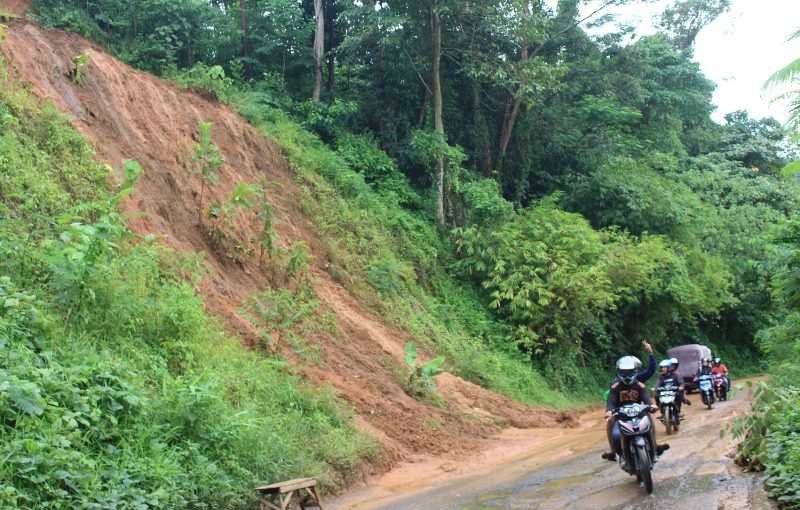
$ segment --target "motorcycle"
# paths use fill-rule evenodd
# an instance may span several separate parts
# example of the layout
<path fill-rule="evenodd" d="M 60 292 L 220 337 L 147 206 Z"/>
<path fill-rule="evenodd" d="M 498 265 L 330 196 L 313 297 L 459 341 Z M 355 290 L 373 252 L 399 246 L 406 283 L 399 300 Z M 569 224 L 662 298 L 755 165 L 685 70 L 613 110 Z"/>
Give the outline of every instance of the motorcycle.
<path fill-rule="evenodd" d="M 726 379 L 724 375 L 720 373 L 721 374 L 713 374 L 713 383 L 715 395 L 718 401 L 727 401 Z"/>
<path fill-rule="evenodd" d="M 647 493 L 651 494 L 653 490 L 652 470 L 656 456 L 655 447 L 651 430 L 652 424 L 649 414 L 652 410 L 650 406 L 643 404 L 626 404 L 614 410 L 613 414 L 616 418 L 619 427 L 622 455 L 618 456 L 620 468 L 631 475 L 636 475 L 637 481 L 643 482 Z"/>
<path fill-rule="evenodd" d="M 713 389 L 712 377 L 708 374 L 703 374 L 694 378 L 698 382 L 703 404 L 707 405 L 707 409 L 712 409 L 712 404 L 715 403 L 715 397 Z"/>
<path fill-rule="evenodd" d="M 668 379 L 662 387 L 656 389 L 658 393 L 658 400 L 662 416 L 659 419 L 665 424 L 667 436 L 673 431 L 678 432 L 680 427 L 680 419 L 677 407 L 677 398 L 679 398 L 679 390 L 677 385 L 673 384 L 672 380 Z"/>

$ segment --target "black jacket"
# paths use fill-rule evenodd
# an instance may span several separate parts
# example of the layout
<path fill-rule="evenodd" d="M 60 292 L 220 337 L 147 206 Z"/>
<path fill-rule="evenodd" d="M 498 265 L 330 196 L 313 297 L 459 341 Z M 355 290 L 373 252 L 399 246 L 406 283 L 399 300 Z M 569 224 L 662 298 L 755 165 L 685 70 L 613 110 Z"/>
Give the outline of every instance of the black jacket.
<path fill-rule="evenodd" d="M 624 404 L 631 403 L 643 403 L 648 405 L 652 404 L 646 385 L 637 380 L 632 385 L 627 385 L 618 380 L 611 385 L 607 402 L 607 411 L 611 411 Z"/>

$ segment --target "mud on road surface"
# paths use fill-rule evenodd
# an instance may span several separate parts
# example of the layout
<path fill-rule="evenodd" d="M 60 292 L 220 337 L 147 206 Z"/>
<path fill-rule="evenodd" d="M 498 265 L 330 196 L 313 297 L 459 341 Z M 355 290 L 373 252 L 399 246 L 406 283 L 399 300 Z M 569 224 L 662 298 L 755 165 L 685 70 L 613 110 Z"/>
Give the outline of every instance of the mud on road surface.
<path fill-rule="evenodd" d="M 744 472 L 734 464 L 729 455 L 734 449 L 734 442 L 729 433 L 720 438 L 720 432 L 733 418 L 749 409 L 749 390 L 745 389 L 735 394 L 731 401 L 718 403 L 710 410 L 704 408 L 697 393 L 690 396 L 694 406 L 684 406 L 686 418 L 679 433 L 666 437 L 664 426 L 658 422 L 657 434 L 660 442 L 668 442 L 671 446 L 655 467 L 653 474 L 655 489 L 649 497 L 636 479 L 620 470 L 617 464 L 600 459 L 600 454 L 607 448 L 602 410 L 584 415 L 578 428 L 546 431 L 541 430 L 517 431 L 522 438 L 520 451 L 515 457 L 486 465 L 469 474 L 449 476 L 429 470 L 430 462 L 424 463 L 416 478 L 412 466 L 406 466 L 405 472 L 386 474 L 373 486 L 331 502 L 328 506 L 338 510 L 501 509 L 660 509 L 664 507 L 723 510 L 768 509 L 775 508 L 765 496 L 759 476 Z"/>

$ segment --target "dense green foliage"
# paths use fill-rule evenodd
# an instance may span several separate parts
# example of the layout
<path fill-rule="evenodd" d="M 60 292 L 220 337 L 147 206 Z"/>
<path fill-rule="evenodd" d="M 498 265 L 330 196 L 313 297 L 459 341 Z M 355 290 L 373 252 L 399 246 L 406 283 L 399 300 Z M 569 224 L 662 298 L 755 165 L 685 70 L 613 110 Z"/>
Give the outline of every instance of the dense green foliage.
<path fill-rule="evenodd" d="M 779 267 L 772 276 L 773 296 L 781 305 L 779 318 L 758 333 L 758 340 L 768 358 L 770 379 L 757 385 L 754 398 L 753 413 L 737 420 L 733 427 L 734 434 L 742 439 L 738 460 L 752 468 L 765 470 L 765 485 L 770 496 L 777 499 L 781 508 L 800 509 L 800 435 L 800 415 L 797 404 L 800 390 L 800 220 L 794 210 L 792 219 L 774 234 L 778 255 Z M 783 84 L 791 87 L 785 96 L 792 100 L 789 121 L 793 141 L 798 139 L 798 91 L 795 78 L 798 68 L 798 60 L 777 71 L 765 86 Z M 800 159 L 788 164 L 781 172 L 788 177 L 796 176 Z M 756 203 L 767 201 L 772 193 L 764 193 Z M 796 32 L 789 38 L 797 38 L 800 32 Z M 756 286 L 751 285 L 752 290 L 758 291 Z"/>
<path fill-rule="evenodd" d="M 39 20 L 93 37 L 132 64 L 214 92 L 278 142 L 310 197 L 303 206 L 329 240 L 327 265 L 332 275 L 414 334 L 444 351 L 453 370 L 486 384 L 480 352 L 507 368 L 527 358 L 552 387 L 587 390 L 604 364 L 647 337 L 661 350 L 678 343 L 701 342 L 726 356 L 739 373 L 760 368 L 755 334 L 779 316 L 781 306 L 772 299 L 772 277 L 779 265 L 768 232 L 792 213 L 797 203 L 795 186 L 778 175 L 788 156 L 782 127 L 771 119 L 753 120 L 743 112 L 730 113 L 724 126 L 711 121 L 713 87 L 692 59 L 692 41 L 702 26 L 727 9 L 729 3 L 676 2 L 660 19 L 665 32 L 624 43 L 624 34 L 611 32 L 593 39 L 580 27 L 577 1 L 565 0 L 553 11 L 541 3 L 495 2 L 380 2 L 324 1 L 327 88 L 320 101 L 307 100 L 314 81 L 310 36 L 315 27 L 312 3 L 257 0 L 230 2 L 127 0 L 58 2 L 34 1 Z M 425 20 L 435 13 L 446 53 L 438 76 L 427 76 L 434 36 Z M 437 227 L 432 217 L 440 191 L 433 189 L 435 168 L 442 161 L 445 216 L 454 234 Z M 441 78 L 445 134 L 434 131 L 432 78 Z M 456 310 L 455 321 L 443 318 L 442 309 Z M 508 386 L 501 376 L 491 387 Z"/>
<path fill-rule="evenodd" d="M 328 391 L 310 387 L 279 360 L 248 351 L 205 314 L 203 303 L 194 290 L 191 275 L 201 267 L 197 258 L 185 258 L 132 237 L 116 204 L 130 192 L 142 170 L 133 162 L 127 163 L 120 190 L 112 196 L 105 185 L 110 169 L 96 163 L 91 149 L 66 121 L 49 106 L 42 108 L 19 87 L 5 79 L 0 87 L 0 198 L 0 457 L 0 507 L 5 508 L 251 508 L 255 497 L 252 484 L 314 474 L 330 487 L 343 484 L 375 450 L 373 443 L 354 431 L 349 411 Z"/>
<path fill-rule="evenodd" d="M 765 483 L 769 494 L 778 500 L 782 508 L 796 509 L 800 507 L 800 439 L 797 432 L 800 425 L 800 414 L 797 407 L 797 400 L 800 395 L 800 320 L 800 224 L 795 218 L 779 235 L 785 265 L 775 278 L 776 294 L 788 310 L 780 322 L 759 332 L 759 340 L 770 361 L 770 381 L 758 383 L 753 406 L 753 414 L 737 420 L 733 428 L 735 434 L 742 438 L 740 460 L 751 467 L 765 470 Z"/>
<path fill-rule="evenodd" d="M 764 369 L 764 351 L 776 366 L 776 388 L 761 393 L 765 420 L 750 423 L 768 437 L 747 447 L 748 455 L 768 468 L 774 496 L 796 497 L 797 459 L 792 456 L 796 414 L 785 412 L 797 388 L 797 238 L 775 232 L 796 230 L 797 184 L 780 173 L 797 152 L 786 142 L 787 133 L 774 119 L 753 119 L 741 111 L 728 114 L 723 125 L 711 121 L 713 85 L 692 59 L 692 43 L 702 26 L 727 9 L 729 2 L 676 1 L 660 18 L 662 33 L 638 38 L 610 31 L 593 38 L 581 27 L 578 0 L 561 0 L 553 11 L 542 2 L 445 0 L 360 2 L 324 0 L 326 87 L 320 102 L 309 100 L 314 83 L 312 37 L 314 30 L 314 2 L 281 0 L 219 1 L 189 0 L 34 0 L 39 21 L 90 36 L 132 65 L 214 93 L 278 144 L 306 195 L 301 205 L 327 244 L 324 263 L 331 276 L 387 319 L 446 356 L 448 370 L 517 399 L 561 406 L 600 391 L 615 357 L 636 350 L 640 340 L 648 337 L 659 352 L 681 343 L 704 343 L 723 357 L 735 376 Z M 315 305 L 314 297 L 276 289 L 251 303 L 252 320 L 262 323 L 266 345 L 282 334 L 266 322 L 281 321 L 280 307 Z M 20 176 L 43 188 L 60 175 Z M 63 202 L 48 195 L 39 199 L 46 210 Z M 781 72 L 786 81 L 796 76 L 796 63 Z M 434 211 L 444 202 L 444 222 Z M 265 211 L 265 233 L 272 216 Z M 444 173 L 439 189 L 437 168 Z"/>

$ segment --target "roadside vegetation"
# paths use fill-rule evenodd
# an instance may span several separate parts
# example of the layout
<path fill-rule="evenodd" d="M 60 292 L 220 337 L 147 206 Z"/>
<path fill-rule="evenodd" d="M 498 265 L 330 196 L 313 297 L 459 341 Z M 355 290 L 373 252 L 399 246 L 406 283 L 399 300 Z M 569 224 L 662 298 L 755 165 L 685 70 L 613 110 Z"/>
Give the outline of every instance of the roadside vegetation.
<path fill-rule="evenodd" d="M 800 409 L 797 404 L 800 397 L 800 220 L 795 213 L 791 220 L 774 233 L 774 240 L 779 250 L 779 267 L 772 279 L 775 299 L 781 303 L 782 314 L 768 327 L 758 332 L 758 340 L 769 361 L 769 380 L 756 385 L 752 414 L 738 420 L 733 427 L 734 434 L 741 439 L 738 461 L 751 468 L 765 471 L 765 483 L 769 495 L 777 500 L 781 508 L 800 509 Z M 797 87 L 797 77 L 800 72 L 800 59 L 777 71 L 764 87 L 782 87 L 784 96 L 790 100 L 789 128 L 795 143 L 800 137 L 800 91 Z M 800 169 L 800 158 L 786 165 L 782 173 L 787 178 L 797 180 Z M 800 37 L 799 30 L 789 38 Z"/>
<path fill-rule="evenodd" d="M 784 350 L 794 318 L 788 239 L 798 202 L 797 184 L 780 172 L 796 153 L 775 119 L 753 119 L 741 111 L 728 114 L 724 125 L 711 121 L 713 88 L 691 57 L 696 27 L 682 25 L 684 19 L 714 19 L 728 3 L 678 1 L 663 15 L 661 33 L 627 42 L 624 32 L 592 38 L 580 27 L 577 1 L 561 1 L 557 11 L 526 2 L 382 2 L 324 2 L 325 58 L 315 55 L 308 43 L 315 30 L 313 2 L 222 2 L 130 0 L 33 1 L 41 23 L 71 30 L 102 43 L 123 61 L 226 102 L 279 146 L 306 195 L 300 206 L 326 242 L 324 267 L 364 304 L 445 360 L 442 368 L 514 399 L 564 408 L 599 399 L 618 355 L 639 352 L 641 339 L 649 339 L 659 353 L 676 344 L 703 343 L 722 356 L 735 377 L 765 370 L 764 352 L 785 363 L 795 358 Z M 28 129 L 40 136 L 34 156 L 21 153 L 27 145 L 9 140 L 4 149 L 18 174 L 0 175 L 4 228 L 0 274 L 11 300 L 6 311 L 19 359 L 40 360 L 23 366 L 47 366 L 52 352 L 122 368 L 112 374 L 133 392 L 135 405 L 119 396 L 100 401 L 122 414 L 87 446 L 102 454 L 93 468 L 106 474 L 105 459 L 130 477 L 113 441 L 141 441 L 142 458 L 169 464 L 176 479 L 142 472 L 143 495 L 160 498 L 157 483 L 168 478 L 182 489 L 165 507 L 190 507 L 213 496 L 244 505 L 251 478 L 299 473 L 346 477 L 373 449 L 330 395 L 310 391 L 279 362 L 240 350 L 204 313 L 187 280 L 194 261 L 129 237 L 110 193 L 96 191 L 108 170 L 97 165 L 61 120 L 57 129 L 39 127 L 31 108 L 19 106 L 21 92 L 9 92 L 0 105 L 5 138 Z M 276 285 L 246 304 L 246 315 L 263 330 L 263 347 L 272 352 L 279 342 L 300 342 L 307 330 L 301 320 L 286 326 L 282 310 L 298 301 L 315 307 L 314 295 L 301 295 L 304 286 Z M 204 185 L 213 185 L 213 135 L 202 135 L 196 163 Z M 41 402 L 15 412 L 32 424 L 50 418 Z M 17 462 L 2 479 L 12 491 L 19 488 L 24 465 Z M 52 425 L 64 456 L 75 450 L 67 433 Z M 267 208 L 260 260 L 273 249 Z M 8 420 L 5 431 L 30 439 L 40 425 L 18 428 Z M 262 453 L 281 444 L 292 454 L 273 463 Z M 221 208 L 210 228 L 218 238 L 226 232 Z M 58 466 L 41 477 L 52 482 L 70 474 Z M 700 17 L 682 16 L 681 10 L 699 9 Z M 205 218 L 201 187 L 197 218 Z M 34 315 L 51 329 L 35 330 Z M 31 225 L 26 236 L 13 224 Z M 91 67 L 79 67 L 84 81 Z"/>
<path fill-rule="evenodd" d="M 135 186 L 142 169 L 133 161 L 118 172 L 97 163 L 91 149 L 65 118 L 6 76 L 0 82 L 0 322 L 0 508 L 252 508 L 255 483 L 298 476 L 318 476 L 326 487 L 340 486 L 356 473 L 364 460 L 376 454 L 377 446 L 353 428 L 351 412 L 327 390 L 311 387 L 280 360 L 249 351 L 205 313 L 202 299 L 194 292 L 193 275 L 201 266 L 195 255 L 174 253 L 131 235 L 117 205 Z M 111 172 L 123 183 L 115 191 L 107 188 Z"/>

